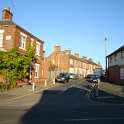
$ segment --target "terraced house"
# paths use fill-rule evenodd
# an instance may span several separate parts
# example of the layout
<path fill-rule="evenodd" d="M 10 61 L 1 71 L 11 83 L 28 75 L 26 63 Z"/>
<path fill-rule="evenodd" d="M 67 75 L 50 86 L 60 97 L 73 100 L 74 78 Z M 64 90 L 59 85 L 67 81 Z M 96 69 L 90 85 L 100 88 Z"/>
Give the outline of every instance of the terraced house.
<path fill-rule="evenodd" d="M 33 83 L 34 82 L 42 82 L 44 79 L 44 70 L 43 66 L 44 60 L 44 50 L 43 46 L 44 42 L 32 34 L 28 31 L 23 28 L 15 23 L 12 19 L 13 15 L 10 9 L 9 8 L 5 8 L 2 12 L 2 20 L 0 22 L 0 50 L 7 51 L 13 48 L 18 48 L 19 52 L 25 54 L 29 45 L 35 46 L 36 63 L 34 63 L 34 70 L 31 75 Z"/>
<path fill-rule="evenodd" d="M 61 48 L 61 46 L 57 45 L 53 47 L 55 48 L 54 49 L 52 53 L 48 56 L 47 60 L 48 64 L 51 63 L 54 65 L 56 65 L 57 69 L 58 74 L 59 73 L 62 72 L 66 72 L 78 74 L 82 77 L 86 77 L 88 74 L 92 74 L 94 70 L 95 69 L 101 67 L 101 65 L 97 64 L 96 63 L 91 60 L 93 59 L 88 59 L 85 57 L 81 57 L 80 58 L 79 53 L 72 54 L 70 50 L 66 50 L 62 51 Z"/>
<path fill-rule="evenodd" d="M 116 83 L 123 84 L 124 84 L 124 45 L 122 46 L 116 50 L 106 57 L 106 68 L 109 81 Z"/>

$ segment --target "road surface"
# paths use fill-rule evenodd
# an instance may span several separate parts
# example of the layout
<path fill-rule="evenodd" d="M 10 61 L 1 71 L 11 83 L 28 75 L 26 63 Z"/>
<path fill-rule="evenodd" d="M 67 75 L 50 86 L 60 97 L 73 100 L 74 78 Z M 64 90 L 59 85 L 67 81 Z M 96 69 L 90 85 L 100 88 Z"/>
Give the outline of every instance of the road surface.
<path fill-rule="evenodd" d="M 0 124 L 92 124 L 107 124 L 114 123 L 112 124 L 120 123 L 124 123 L 124 106 L 123 101 L 110 94 L 108 94 L 100 92 L 100 96 L 96 98 L 90 97 L 89 98 L 89 94 L 84 86 L 87 83 L 84 81 L 74 81 L 76 82 L 64 84 L 54 88 L 48 89 L 44 91 L 40 92 L 20 98 L 16 99 L 13 100 L 0 106 Z"/>

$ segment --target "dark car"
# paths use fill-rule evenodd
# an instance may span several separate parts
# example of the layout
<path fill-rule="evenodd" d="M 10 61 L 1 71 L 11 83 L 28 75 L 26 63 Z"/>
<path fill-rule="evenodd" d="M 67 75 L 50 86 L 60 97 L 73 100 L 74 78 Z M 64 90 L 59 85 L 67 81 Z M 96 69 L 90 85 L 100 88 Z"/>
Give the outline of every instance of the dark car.
<path fill-rule="evenodd" d="M 87 76 L 86 80 L 92 83 L 99 83 L 100 81 L 100 76 L 91 74 Z"/>
<path fill-rule="evenodd" d="M 69 74 L 69 78 L 72 79 L 78 79 L 78 75 L 73 73 L 67 73 Z"/>
<path fill-rule="evenodd" d="M 90 80 L 93 75 L 94 74 L 89 74 L 86 76 L 86 80 L 89 81 L 90 81 Z"/>
<path fill-rule="evenodd" d="M 70 77 L 68 73 L 60 73 L 55 79 L 56 82 L 63 82 L 64 83 L 69 82 Z"/>
<path fill-rule="evenodd" d="M 100 76 L 96 75 L 92 75 L 89 81 L 92 83 L 99 83 L 100 81 Z"/>

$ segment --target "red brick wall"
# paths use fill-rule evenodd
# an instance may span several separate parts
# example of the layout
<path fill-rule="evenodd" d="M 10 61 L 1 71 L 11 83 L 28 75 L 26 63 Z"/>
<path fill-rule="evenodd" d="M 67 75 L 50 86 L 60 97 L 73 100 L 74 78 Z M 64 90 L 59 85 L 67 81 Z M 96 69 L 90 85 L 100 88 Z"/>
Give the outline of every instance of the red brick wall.
<path fill-rule="evenodd" d="M 47 58 L 47 62 L 51 63 L 49 62 L 53 63 L 53 59 L 55 63 L 54 64 L 58 66 L 58 59 L 59 61 L 59 70 L 63 72 L 69 72 L 70 67 L 73 67 L 78 69 L 77 71 L 79 72 L 79 67 L 82 68 L 82 72 L 83 70 L 82 75 L 82 76 L 86 76 L 87 74 L 92 73 L 92 70 L 94 70 L 89 67 L 93 64 L 90 64 L 86 61 L 82 61 L 78 59 L 80 58 L 76 58 L 70 55 L 68 55 L 60 51 L 53 51 L 49 57 Z M 70 64 L 70 59 L 73 59 L 75 64 L 71 65 Z M 85 67 L 84 68 L 83 63 L 85 63 Z M 92 66 L 94 68 L 98 67 L 94 65 L 94 67 Z"/>
<path fill-rule="evenodd" d="M 3 48 L 5 48 L 7 50 L 12 49 L 14 47 L 15 35 L 15 28 L 16 30 L 15 25 L 0 25 L 0 30 L 4 30 L 3 37 L 4 42 L 3 43 Z M 7 36 L 11 36 L 11 39 L 9 40 L 6 39 Z"/>
<path fill-rule="evenodd" d="M 44 56 L 43 49 L 43 44 L 42 42 L 37 40 L 36 38 L 32 36 L 28 33 L 20 28 L 17 27 L 19 26 L 13 25 L 0 25 L 0 30 L 2 29 L 4 30 L 4 34 L 3 41 L 4 39 L 3 47 L 5 50 L 9 50 L 13 48 L 19 48 L 17 49 L 21 52 L 20 53 L 26 54 L 25 53 L 31 42 L 31 38 L 33 38 L 34 39 L 33 44 L 34 48 L 36 45 L 36 41 L 41 42 L 40 54 L 41 55 L 36 57 L 37 59 L 36 61 L 39 65 L 40 63 L 40 70 L 39 74 L 40 74 L 38 79 L 35 79 L 33 74 L 33 81 L 36 82 L 42 82 L 44 79 L 44 75 L 42 75 L 43 65 Z M 20 32 L 21 32 L 27 35 L 26 42 L 26 50 L 19 49 Z M 6 40 L 6 36 L 11 36 L 11 39 L 10 40 Z M 46 76 L 45 77 L 46 79 Z"/>
<path fill-rule="evenodd" d="M 63 54 L 60 52 L 54 52 L 47 58 L 48 66 L 50 62 L 51 63 L 53 64 L 53 59 L 55 63 L 54 63 L 58 68 L 60 71 L 64 72 L 68 72 L 69 70 L 69 57 L 67 55 Z M 59 67 L 58 65 L 59 62 Z"/>
<path fill-rule="evenodd" d="M 115 83 L 119 83 L 120 81 L 120 67 L 118 66 L 114 66 L 108 69 L 110 70 L 108 72 L 109 76 L 109 80 Z"/>

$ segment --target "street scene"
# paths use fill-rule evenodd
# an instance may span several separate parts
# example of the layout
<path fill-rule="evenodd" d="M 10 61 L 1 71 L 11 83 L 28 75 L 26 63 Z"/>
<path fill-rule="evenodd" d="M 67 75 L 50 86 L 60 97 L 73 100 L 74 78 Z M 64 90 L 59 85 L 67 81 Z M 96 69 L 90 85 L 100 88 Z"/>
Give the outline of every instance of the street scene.
<path fill-rule="evenodd" d="M 1 0 L 0 3 L 0 124 L 112 124 L 124 124 L 124 41 L 124 27 L 123 8 L 124 2 L 121 0 L 99 0 L 45 0 L 29 1 L 5 0 Z"/>

